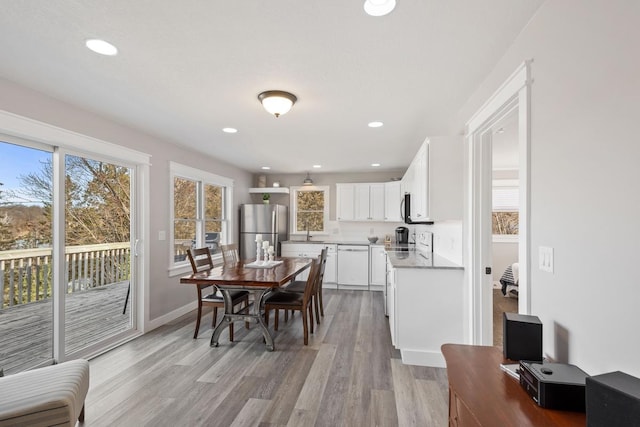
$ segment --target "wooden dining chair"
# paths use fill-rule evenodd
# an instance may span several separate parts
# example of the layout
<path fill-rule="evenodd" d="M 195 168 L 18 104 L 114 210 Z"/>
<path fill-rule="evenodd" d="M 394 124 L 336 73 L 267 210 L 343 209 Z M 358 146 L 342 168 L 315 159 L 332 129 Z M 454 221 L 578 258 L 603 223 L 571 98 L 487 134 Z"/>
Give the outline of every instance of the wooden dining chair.
<path fill-rule="evenodd" d="M 314 292 L 318 282 L 320 266 L 320 256 L 312 262 L 310 274 L 307 279 L 305 289 L 303 293 L 293 292 L 274 292 L 267 297 L 264 303 L 265 321 L 267 327 L 269 322 L 269 315 L 271 310 L 275 310 L 274 330 L 278 330 L 279 309 L 300 311 L 303 323 L 303 327 L 304 345 L 308 345 L 308 340 L 309 330 L 312 334 L 314 331 L 313 306 L 312 301 Z"/>
<path fill-rule="evenodd" d="M 198 302 L 198 307 L 197 320 L 195 328 L 194 339 L 197 338 L 201 320 L 203 306 L 209 306 L 213 308 L 213 312 L 212 327 L 216 327 L 218 308 L 224 309 L 224 302 L 223 297 L 218 291 L 216 287 L 209 284 L 197 284 Z M 192 267 L 193 273 L 196 273 L 209 270 L 214 268 L 209 248 L 205 247 L 191 250 L 187 249 L 187 255 Z M 233 307 L 244 302 L 244 307 L 248 307 L 249 301 L 249 292 L 245 291 L 235 291 L 230 293 Z M 234 340 L 233 333 L 234 335 L 233 323 L 229 324 L 229 332 L 230 342 Z M 212 292 L 204 296 L 206 288 L 211 288 Z"/>
<path fill-rule="evenodd" d="M 328 251 L 327 248 L 323 248 L 320 255 L 320 265 L 318 274 L 319 276 L 317 285 L 313 294 L 313 302 L 315 313 L 316 323 L 320 324 L 320 315 L 324 318 L 324 312 L 322 296 L 322 284 L 324 276 L 324 272 L 327 260 L 327 255 Z M 306 286 L 306 281 L 294 281 L 281 290 L 284 292 L 291 292 L 304 293 Z M 285 321 L 288 319 L 285 315 Z"/>
<path fill-rule="evenodd" d="M 223 258 L 223 262 L 226 264 L 230 264 L 237 263 L 240 259 L 238 249 L 238 244 L 228 244 L 226 245 L 221 245 L 221 250 Z"/>

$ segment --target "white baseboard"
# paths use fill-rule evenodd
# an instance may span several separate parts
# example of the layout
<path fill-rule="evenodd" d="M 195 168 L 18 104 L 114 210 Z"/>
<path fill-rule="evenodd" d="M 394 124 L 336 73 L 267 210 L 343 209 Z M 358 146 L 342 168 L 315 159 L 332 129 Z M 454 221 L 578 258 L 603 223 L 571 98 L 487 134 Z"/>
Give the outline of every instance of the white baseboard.
<path fill-rule="evenodd" d="M 185 305 L 166 314 L 157 318 L 148 321 L 145 326 L 144 333 L 150 332 L 151 331 L 188 313 L 193 310 L 197 309 L 197 301 L 195 301 Z"/>
<path fill-rule="evenodd" d="M 401 349 L 401 356 L 404 364 L 422 366 L 446 368 L 446 363 L 441 351 L 408 350 L 406 349 Z"/>

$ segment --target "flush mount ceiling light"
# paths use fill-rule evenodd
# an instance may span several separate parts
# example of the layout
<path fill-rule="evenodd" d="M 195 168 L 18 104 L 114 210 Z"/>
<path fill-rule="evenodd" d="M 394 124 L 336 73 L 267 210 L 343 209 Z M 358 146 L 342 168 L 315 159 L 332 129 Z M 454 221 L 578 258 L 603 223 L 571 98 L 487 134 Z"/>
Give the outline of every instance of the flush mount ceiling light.
<path fill-rule="evenodd" d="M 383 16 L 389 14 L 395 8 L 396 4 L 396 0 L 366 0 L 364 3 L 364 9 L 366 13 L 372 16 Z"/>
<path fill-rule="evenodd" d="M 87 39 L 85 42 L 86 47 L 96 53 L 108 56 L 114 56 L 118 54 L 118 50 L 115 46 L 110 43 L 100 39 Z"/>
<path fill-rule="evenodd" d="M 306 177 L 303 182 L 303 186 L 312 186 L 314 184 L 312 179 L 310 177 L 309 173 L 307 173 Z"/>
<path fill-rule="evenodd" d="M 258 98 L 267 112 L 273 114 L 276 118 L 288 112 L 297 100 L 297 97 L 289 92 L 277 90 L 272 90 L 263 92 L 258 95 Z"/>

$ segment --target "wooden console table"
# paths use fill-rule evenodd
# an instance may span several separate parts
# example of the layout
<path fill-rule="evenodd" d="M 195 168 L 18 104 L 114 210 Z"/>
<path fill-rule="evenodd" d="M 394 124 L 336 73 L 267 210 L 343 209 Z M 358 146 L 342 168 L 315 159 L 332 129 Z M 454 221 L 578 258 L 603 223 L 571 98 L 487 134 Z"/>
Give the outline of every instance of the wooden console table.
<path fill-rule="evenodd" d="M 520 427 L 531 426 L 585 426 L 586 418 L 584 413 L 552 410 L 539 407 L 520 385 L 518 381 L 502 371 L 499 365 L 505 362 L 501 349 L 497 347 L 447 344 L 440 347 L 446 361 L 449 386 L 449 426 L 516 426 Z"/>

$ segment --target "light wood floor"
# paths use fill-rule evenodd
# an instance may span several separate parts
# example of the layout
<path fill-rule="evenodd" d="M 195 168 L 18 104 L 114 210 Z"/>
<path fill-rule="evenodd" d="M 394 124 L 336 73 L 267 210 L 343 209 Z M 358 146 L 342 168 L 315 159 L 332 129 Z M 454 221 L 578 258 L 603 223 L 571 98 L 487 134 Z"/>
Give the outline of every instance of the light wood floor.
<path fill-rule="evenodd" d="M 229 343 L 227 332 L 223 333 L 218 349 L 209 347 L 211 315 L 205 315 L 198 340 L 192 338 L 195 321 L 195 312 L 181 318 L 91 361 L 91 386 L 86 402 L 85 426 L 400 426 L 447 426 L 448 387 L 445 369 L 402 365 L 398 351 L 391 346 L 387 319 L 383 312 L 383 296 L 381 292 L 345 291 L 325 291 L 325 317 L 306 347 L 302 343 L 302 328 L 299 314 L 285 324 L 281 316 L 280 329 L 275 335 L 276 352 L 267 352 L 257 327 L 246 330 L 240 322 L 236 323 L 235 343 Z"/>

